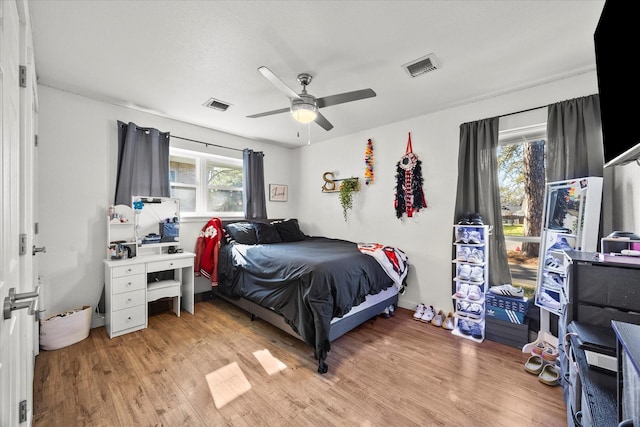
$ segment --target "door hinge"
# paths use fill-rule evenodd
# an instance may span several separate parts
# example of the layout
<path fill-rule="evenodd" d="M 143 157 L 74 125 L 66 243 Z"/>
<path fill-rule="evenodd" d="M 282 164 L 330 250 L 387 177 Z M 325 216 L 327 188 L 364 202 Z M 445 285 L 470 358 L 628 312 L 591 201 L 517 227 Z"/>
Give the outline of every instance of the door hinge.
<path fill-rule="evenodd" d="M 35 223 L 34 224 L 34 233 L 35 235 L 39 234 L 39 223 L 37 222 Z"/>
<path fill-rule="evenodd" d="M 22 89 L 27 87 L 27 67 L 23 65 L 19 65 L 19 85 Z"/>
<path fill-rule="evenodd" d="M 26 254 L 27 240 L 27 235 L 25 234 L 20 234 L 19 237 L 19 255 L 21 256 Z"/>
<path fill-rule="evenodd" d="M 38 135 L 34 135 L 34 146 L 37 147 L 38 147 Z"/>
<path fill-rule="evenodd" d="M 24 400 L 19 403 L 19 423 L 22 423 L 27 421 L 27 402 L 28 401 Z"/>

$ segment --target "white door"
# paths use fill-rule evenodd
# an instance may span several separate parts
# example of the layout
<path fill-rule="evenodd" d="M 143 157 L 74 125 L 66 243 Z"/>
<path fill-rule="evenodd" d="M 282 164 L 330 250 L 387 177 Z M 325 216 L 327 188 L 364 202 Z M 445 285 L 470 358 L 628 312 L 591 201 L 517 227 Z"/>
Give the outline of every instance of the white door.
<path fill-rule="evenodd" d="M 0 300 L 3 304 L 0 316 L 0 427 L 14 427 L 25 421 L 30 425 L 30 417 L 26 414 L 31 411 L 33 367 L 33 344 L 34 319 L 23 309 L 6 313 L 4 302 L 12 288 L 19 294 L 32 290 L 31 274 L 25 274 L 25 268 L 32 269 L 31 263 L 23 261 L 26 255 L 20 255 L 20 240 L 21 228 L 24 224 L 24 199 L 20 194 L 25 188 L 21 186 L 25 176 L 23 172 L 25 160 L 21 151 L 21 141 L 24 137 L 24 124 L 21 120 L 25 113 L 21 104 L 21 95 L 19 71 L 21 52 L 26 52 L 24 32 L 28 25 L 20 27 L 20 14 L 25 15 L 25 1 L 18 6 L 15 0 L 2 0 L 0 4 L 0 162 Z M 24 408 L 21 412 L 21 402 L 25 402 Z"/>

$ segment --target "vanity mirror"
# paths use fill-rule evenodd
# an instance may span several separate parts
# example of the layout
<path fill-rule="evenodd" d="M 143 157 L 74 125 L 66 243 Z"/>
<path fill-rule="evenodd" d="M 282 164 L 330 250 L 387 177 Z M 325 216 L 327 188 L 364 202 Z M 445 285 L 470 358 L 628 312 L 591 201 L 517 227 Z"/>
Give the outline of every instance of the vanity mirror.
<path fill-rule="evenodd" d="M 132 199 L 132 207 L 134 212 L 135 230 L 135 235 L 137 243 L 139 247 L 151 247 L 174 246 L 179 245 L 179 219 L 180 211 L 179 200 L 174 198 L 160 197 L 134 196 Z"/>

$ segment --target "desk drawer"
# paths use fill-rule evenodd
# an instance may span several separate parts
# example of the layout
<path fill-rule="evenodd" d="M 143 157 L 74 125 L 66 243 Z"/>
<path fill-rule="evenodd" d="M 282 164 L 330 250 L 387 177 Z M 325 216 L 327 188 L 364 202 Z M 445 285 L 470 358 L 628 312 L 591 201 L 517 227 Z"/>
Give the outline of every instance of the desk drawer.
<path fill-rule="evenodd" d="M 189 267 L 193 265 L 193 258 L 182 258 L 178 259 L 172 259 L 159 261 L 149 262 L 147 264 L 147 272 L 153 272 L 169 270 L 186 267 Z"/>
<path fill-rule="evenodd" d="M 144 290 L 146 287 L 146 274 L 135 274 L 137 275 L 132 275 L 114 278 L 112 281 L 112 294 L 114 295 L 119 294 L 124 292 L 128 292 L 136 290 Z"/>
<path fill-rule="evenodd" d="M 145 289 L 135 291 L 120 293 L 112 297 L 112 310 L 116 311 L 145 304 L 146 301 L 145 296 Z"/>
<path fill-rule="evenodd" d="M 145 274 L 145 264 L 141 263 L 142 264 L 133 264 L 120 266 L 112 268 L 112 277 L 119 277 L 131 275 L 136 274 Z"/>
<path fill-rule="evenodd" d="M 112 329 L 114 334 L 120 331 L 144 325 L 146 321 L 146 305 L 142 305 L 130 308 L 114 312 L 112 318 Z"/>

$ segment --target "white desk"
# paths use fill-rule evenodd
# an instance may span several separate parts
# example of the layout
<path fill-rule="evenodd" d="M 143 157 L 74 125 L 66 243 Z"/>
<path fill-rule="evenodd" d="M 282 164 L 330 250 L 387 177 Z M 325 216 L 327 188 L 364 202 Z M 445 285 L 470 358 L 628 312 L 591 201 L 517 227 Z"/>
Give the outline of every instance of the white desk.
<path fill-rule="evenodd" d="M 147 273 L 174 270 L 174 276 L 181 284 L 182 298 L 182 308 L 193 315 L 194 311 L 194 253 L 184 252 L 175 254 L 161 254 L 143 255 L 123 260 L 104 260 L 105 268 L 105 326 L 111 338 L 142 329 L 147 328 Z M 175 314 L 179 315 L 179 306 Z"/>

